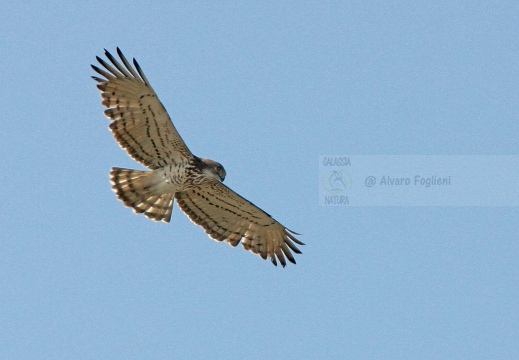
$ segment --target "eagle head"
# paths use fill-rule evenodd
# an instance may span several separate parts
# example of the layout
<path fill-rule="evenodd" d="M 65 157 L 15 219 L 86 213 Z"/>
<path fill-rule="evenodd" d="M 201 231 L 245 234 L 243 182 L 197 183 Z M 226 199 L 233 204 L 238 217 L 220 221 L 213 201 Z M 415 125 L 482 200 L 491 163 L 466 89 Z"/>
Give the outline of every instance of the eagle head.
<path fill-rule="evenodd" d="M 211 178 L 212 178 L 221 182 L 223 182 L 226 176 L 226 172 L 223 166 L 219 163 L 210 159 L 200 158 L 204 166 L 203 167 L 202 172 L 206 177 Z"/>

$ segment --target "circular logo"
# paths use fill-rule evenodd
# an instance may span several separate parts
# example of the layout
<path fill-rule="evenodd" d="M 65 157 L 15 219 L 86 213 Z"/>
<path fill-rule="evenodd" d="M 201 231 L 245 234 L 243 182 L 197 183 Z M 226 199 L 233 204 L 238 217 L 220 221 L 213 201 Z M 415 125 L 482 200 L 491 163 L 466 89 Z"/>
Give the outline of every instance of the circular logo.
<path fill-rule="evenodd" d="M 331 170 L 323 175 L 321 181 L 323 186 L 329 193 L 336 194 L 340 194 L 344 192 L 348 189 L 351 189 L 352 184 L 352 180 L 350 175 L 347 171 L 343 170 Z"/>

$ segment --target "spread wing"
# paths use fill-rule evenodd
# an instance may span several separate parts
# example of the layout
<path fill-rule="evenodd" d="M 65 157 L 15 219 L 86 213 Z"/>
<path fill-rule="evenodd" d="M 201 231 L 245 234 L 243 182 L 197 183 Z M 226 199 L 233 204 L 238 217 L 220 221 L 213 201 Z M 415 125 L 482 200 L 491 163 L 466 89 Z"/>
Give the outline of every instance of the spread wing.
<path fill-rule="evenodd" d="M 134 69 L 121 52 L 117 47 L 117 52 L 123 64 L 119 62 L 105 49 L 105 53 L 111 64 L 96 56 L 103 69 L 93 65 L 92 68 L 104 78 L 92 77 L 99 83 L 97 87 L 101 90 L 102 103 L 107 109 L 104 113 L 112 121 L 109 127 L 120 146 L 126 150 L 130 156 L 151 169 L 157 169 L 173 162 L 183 162 L 193 156 L 185 144 L 172 123 L 166 110 L 158 98 L 135 59 L 133 59 Z"/>
<path fill-rule="evenodd" d="M 203 227 L 208 235 L 217 241 L 225 241 L 235 247 L 241 240 L 243 248 L 259 255 L 265 260 L 269 256 L 273 264 L 277 265 L 276 257 L 284 268 L 286 264 L 285 256 L 292 263 L 296 263 L 291 251 L 300 254 L 301 252 L 294 243 L 304 245 L 291 234 L 296 234 L 286 228 L 261 209 L 242 197 L 220 182 L 212 181 L 204 184 L 198 188 L 176 194 L 175 197 L 180 207 L 193 222 Z"/>

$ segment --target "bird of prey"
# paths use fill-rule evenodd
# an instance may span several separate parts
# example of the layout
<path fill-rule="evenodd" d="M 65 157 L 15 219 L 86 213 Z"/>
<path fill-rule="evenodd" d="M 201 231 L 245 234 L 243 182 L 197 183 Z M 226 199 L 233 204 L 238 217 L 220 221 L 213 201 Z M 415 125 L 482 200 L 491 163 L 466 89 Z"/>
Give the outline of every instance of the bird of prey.
<path fill-rule="evenodd" d="M 101 92 L 102 103 L 107 109 L 103 112 L 111 122 L 109 127 L 119 145 L 134 159 L 151 170 L 144 171 L 113 167 L 110 172 L 112 188 L 118 197 L 125 205 L 155 221 L 170 221 L 173 204 L 175 199 L 183 212 L 196 224 L 201 226 L 210 237 L 218 241 L 225 241 L 234 247 L 241 241 L 243 248 L 265 259 L 269 257 L 274 266 L 279 261 L 282 266 L 286 267 L 286 259 L 295 264 L 292 252 L 301 253 L 295 244 L 305 245 L 293 236 L 298 234 L 288 229 L 254 204 L 242 197 L 222 183 L 226 175 L 224 167 L 216 161 L 195 156 L 188 148 L 174 126 L 167 112 L 135 59 L 132 65 L 117 47 L 119 60 L 105 50 L 108 61 L 95 57 L 102 67 L 92 65 L 93 70 L 103 77 L 92 76 Z"/>

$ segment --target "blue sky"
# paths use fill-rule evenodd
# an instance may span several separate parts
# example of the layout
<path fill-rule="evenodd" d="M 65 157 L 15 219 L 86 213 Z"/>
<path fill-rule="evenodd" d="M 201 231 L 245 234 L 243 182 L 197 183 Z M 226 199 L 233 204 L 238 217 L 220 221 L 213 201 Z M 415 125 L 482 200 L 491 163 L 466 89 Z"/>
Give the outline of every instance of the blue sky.
<path fill-rule="evenodd" d="M 259 359 L 272 358 L 295 359 L 447 359 L 514 358 L 519 352 L 519 211 L 517 207 L 319 206 L 319 155 L 517 155 L 519 134 L 519 3 L 480 1 L 389 2 L 381 1 L 305 2 L 152 2 L 131 6 L 123 2 L 25 2 L 12 3 L 0 13 L 1 92 L 2 120 L 0 174 L 2 213 L 0 220 L 0 359 Z M 112 51 L 119 45 L 128 58 L 136 57 L 190 149 L 197 155 L 221 161 L 227 171 L 226 184 L 299 233 L 305 243 L 295 265 L 277 268 L 248 252 L 212 241 L 175 206 L 170 224 L 157 223 L 135 214 L 119 202 L 109 187 L 108 172 L 111 166 L 142 168 L 121 150 L 108 130 L 90 65 L 105 48 Z M 518 180 L 518 169 L 507 180 L 495 173 L 495 183 Z"/>

